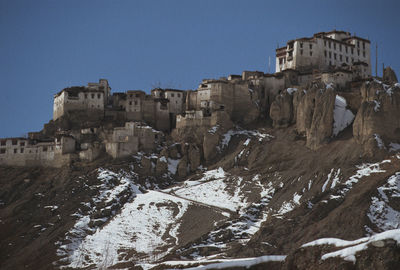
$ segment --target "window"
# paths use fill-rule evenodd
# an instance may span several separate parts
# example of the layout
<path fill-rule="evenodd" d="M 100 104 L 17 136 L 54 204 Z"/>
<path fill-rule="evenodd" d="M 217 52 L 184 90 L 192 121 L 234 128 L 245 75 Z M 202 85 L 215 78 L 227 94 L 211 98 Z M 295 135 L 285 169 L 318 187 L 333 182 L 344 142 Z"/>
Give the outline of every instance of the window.
<path fill-rule="evenodd" d="M 12 140 L 12 145 L 17 145 L 17 140 L 15 139 Z"/>
<path fill-rule="evenodd" d="M 303 55 L 303 50 L 301 48 L 300 53 L 300 55 Z"/>
<path fill-rule="evenodd" d="M 43 152 L 47 152 L 47 146 L 43 146 Z"/>
<path fill-rule="evenodd" d="M 330 51 L 329 53 L 329 58 L 333 57 L 332 56 L 332 53 Z"/>
<path fill-rule="evenodd" d="M 98 99 L 100 99 L 101 95 L 102 94 L 97 94 Z"/>
<path fill-rule="evenodd" d="M 138 98 L 139 96 L 138 92 L 135 96 L 136 97 Z"/>
<path fill-rule="evenodd" d="M 20 153 L 24 153 L 24 148 L 21 148 L 20 151 Z"/>
<path fill-rule="evenodd" d="M 357 53 L 359 57 L 360 55 L 360 50 L 358 48 Z"/>
<path fill-rule="evenodd" d="M 280 65 L 283 64 L 283 58 L 279 58 L 279 63 Z"/>
<path fill-rule="evenodd" d="M 6 144 L 6 140 L 1 140 L 0 144 L 3 146 L 7 145 Z"/>
<path fill-rule="evenodd" d="M 360 41 L 357 41 L 357 47 L 360 47 Z"/>
<path fill-rule="evenodd" d="M 342 61 L 342 55 L 339 55 L 339 60 Z"/>
<path fill-rule="evenodd" d="M 303 44 L 304 43 L 300 42 L 300 48 L 303 48 Z"/>
<path fill-rule="evenodd" d="M 5 154 L 6 153 L 6 149 L 0 149 L 0 154 Z"/>
<path fill-rule="evenodd" d="M 332 63 L 333 62 L 329 61 L 329 65 L 332 65 Z"/>
<path fill-rule="evenodd" d="M 366 54 L 364 50 L 363 53 L 363 57 L 366 57 Z"/>
<path fill-rule="evenodd" d="M 336 50 L 336 43 L 334 43 L 334 50 Z"/>
<path fill-rule="evenodd" d="M 96 94 L 91 94 L 91 98 L 94 99 L 95 95 Z"/>
<path fill-rule="evenodd" d="M 365 51 L 365 42 L 361 43 L 363 44 L 363 48 Z"/>
<path fill-rule="evenodd" d="M 324 54 L 324 56 L 327 57 L 327 51 L 325 49 Z"/>
<path fill-rule="evenodd" d="M 327 41 L 325 39 L 324 41 L 324 46 L 328 45 L 327 44 Z"/>
<path fill-rule="evenodd" d="M 86 94 L 84 94 L 84 98 L 87 99 L 88 97 L 88 95 Z"/>
<path fill-rule="evenodd" d="M 329 48 L 331 48 L 331 42 L 329 40 Z"/>
<path fill-rule="evenodd" d="M 312 44 L 309 45 L 310 50 L 312 50 Z"/>
<path fill-rule="evenodd" d="M 171 93 L 171 97 L 174 97 L 174 93 Z"/>
<path fill-rule="evenodd" d="M 17 149 L 14 149 L 14 154 L 17 153 Z"/>
<path fill-rule="evenodd" d="M 339 47 L 340 53 L 342 50 L 342 44 L 340 44 Z"/>
<path fill-rule="evenodd" d="M 346 56 L 346 62 L 348 63 L 349 58 Z"/>
<path fill-rule="evenodd" d="M 348 53 L 348 47 L 346 45 L 345 48 L 346 53 Z"/>
<path fill-rule="evenodd" d="M 310 56 L 312 56 L 312 51 L 310 51 Z"/>
<path fill-rule="evenodd" d="M 351 48 L 351 54 L 354 54 L 354 48 Z"/>
<path fill-rule="evenodd" d="M 352 63 L 354 63 L 354 58 L 352 58 Z"/>
<path fill-rule="evenodd" d="M 134 105 L 138 105 L 138 101 L 134 101 Z"/>
<path fill-rule="evenodd" d="M 180 93 L 178 93 L 177 96 L 180 97 L 181 97 Z"/>
<path fill-rule="evenodd" d="M 20 146 L 25 146 L 25 142 L 20 142 Z"/>
<path fill-rule="evenodd" d="M 129 101 L 129 105 L 132 105 L 132 101 Z"/>
<path fill-rule="evenodd" d="M 337 54 L 335 52 L 334 54 L 334 58 L 336 61 L 337 57 Z"/>

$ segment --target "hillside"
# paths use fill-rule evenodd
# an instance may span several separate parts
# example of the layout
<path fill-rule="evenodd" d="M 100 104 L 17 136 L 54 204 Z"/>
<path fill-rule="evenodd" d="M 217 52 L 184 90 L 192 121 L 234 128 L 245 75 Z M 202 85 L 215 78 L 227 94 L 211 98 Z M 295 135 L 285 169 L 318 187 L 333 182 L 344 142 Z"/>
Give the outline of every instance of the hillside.
<path fill-rule="evenodd" d="M 153 152 L 139 152 L 127 158 L 113 159 L 106 155 L 92 162 L 76 162 L 62 168 L 28 167 L 0 167 L 0 184 L 0 265 L 1 269 L 159 269 L 184 268 L 206 265 L 202 269 L 224 268 L 279 269 L 337 269 L 338 265 L 343 269 L 399 269 L 400 191 L 400 123 L 397 116 L 400 112 L 400 86 L 397 82 L 388 85 L 376 80 L 364 83 L 356 90 L 342 92 L 330 85 L 314 83 L 298 89 L 288 88 L 281 92 L 270 106 L 269 116 L 248 124 L 226 123 L 209 128 L 189 128 L 173 131 L 167 138 L 166 143 Z"/>

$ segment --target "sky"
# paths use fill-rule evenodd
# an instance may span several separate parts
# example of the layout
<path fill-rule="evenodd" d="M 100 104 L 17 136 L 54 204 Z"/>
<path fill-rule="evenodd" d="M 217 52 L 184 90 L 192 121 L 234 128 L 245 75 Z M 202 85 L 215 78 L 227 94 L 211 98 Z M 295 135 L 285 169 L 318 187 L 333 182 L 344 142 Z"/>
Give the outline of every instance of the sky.
<path fill-rule="evenodd" d="M 269 71 L 268 63 L 271 58 L 271 73 L 275 66 L 275 49 L 291 39 L 310 36 L 317 32 L 328 31 L 335 29 L 348 31 L 362 37 L 369 38 L 373 45 L 378 42 L 378 70 L 381 75 L 382 63 L 391 66 L 400 76 L 400 16 L 400 1 L 394 0 L 338 0 L 334 1 L 318 0 L 287 1 L 229 0 L 181 0 L 147 0 L 143 1 L 127 0 L 65 0 L 0 0 L 0 126 L 0 137 L 11 137 L 22 136 L 31 131 L 39 131 L 52 117 L 53 95 L 68 86 L 85 85 L 89 82 L 96 82 L 101 78 L 108 79 L 113 92 L 141 89 L 147 92 L 156 87 L 164 87 L 182 89 L 196 89 L 203 78 L 217 78 L 231 74 L 240 74 L 244 70 Z M 375 49 L 373 49 L 371 62 L 375 62 Z"/>

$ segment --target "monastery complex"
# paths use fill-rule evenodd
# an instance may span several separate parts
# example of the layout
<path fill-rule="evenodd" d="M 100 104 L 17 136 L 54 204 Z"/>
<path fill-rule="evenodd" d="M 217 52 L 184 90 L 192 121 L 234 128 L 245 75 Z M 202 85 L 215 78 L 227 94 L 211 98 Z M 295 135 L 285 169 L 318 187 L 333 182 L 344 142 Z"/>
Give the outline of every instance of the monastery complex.
<path fill-rule="evenodd" d="M 271 104 L 280 92 L 290 87 L 304 86 L 313 82 L 320 82 L 333 85 L 342 91 L 350 91 L 355 85 L 359 86 L 363 81 L 371 80 L 370 41 L 342 31 L 315 33 L 312 38 L 302 38 L 289 41 L 286 46 L 276 50 L 276 72 L 272 74 L 256 71 L 244 71 L 239 75 L 231 75 L 217 79 L 203 79 L 196 90 L 154 89 L 148 94 L 141 90 L 130 90 L 112 93 L 109 83 L 106 79 L 100 79 L 98 83 L 90 83 L 86 86 L 68 87 L 54 95 L 53 119 L 39 132 L 30 132 L 26 138 L 8 138 L 0 139 L 0 165 L 29 166 L 43 166 L 60 167 L 74 161 L 93 161 L 102 154 L 107 154 L 113 158 L 127 157 L 139 151 L 152 151 L 164 144 L 166 135 L 189 128 L 210 128 L 228 121 L 238 124 L 247 124 L 257 120 L 268 119 Z"/>

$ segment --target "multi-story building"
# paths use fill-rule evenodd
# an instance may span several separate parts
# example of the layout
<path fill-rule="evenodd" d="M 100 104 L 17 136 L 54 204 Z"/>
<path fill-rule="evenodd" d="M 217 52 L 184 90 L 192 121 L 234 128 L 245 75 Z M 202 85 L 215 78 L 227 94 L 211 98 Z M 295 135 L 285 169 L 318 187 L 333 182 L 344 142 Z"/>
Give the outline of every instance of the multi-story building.
<path fill-rule="evenodd" d="M 284 70 L 291 69 L 302 71 L 310 71 L 314 70 L 325 71 L 334 69 L 347 67 L 348 69 L 353 70 L 361 77 L 365 78 L 371 76 L 370 47 L 370 40 L 353 35 L 348 32 L 334 30 L 330 32 L 322 32 L 314 34 L 313 37 L 306 37 L 288 41 L 285 47 L 278 48 L 276 51 L 276 72 L 280 72 Z"/>

